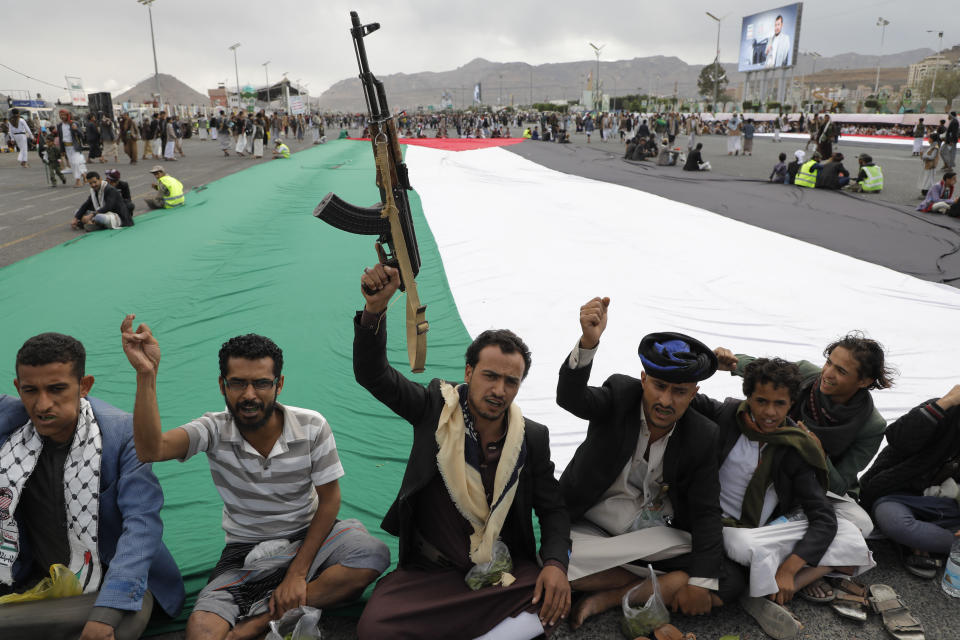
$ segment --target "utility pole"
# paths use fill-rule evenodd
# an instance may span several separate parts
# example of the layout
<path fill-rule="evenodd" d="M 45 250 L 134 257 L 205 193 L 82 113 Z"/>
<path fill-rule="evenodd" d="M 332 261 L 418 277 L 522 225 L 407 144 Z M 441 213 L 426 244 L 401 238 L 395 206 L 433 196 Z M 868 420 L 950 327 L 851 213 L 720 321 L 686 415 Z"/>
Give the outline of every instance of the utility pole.
<path fill-rule="evenodd" d="M 242 44 L 236 43 L 228 48 L 234 52 L 235 64 L 235 70 L 237 86 L 238 110 L 240 109 L 241 105 L 241 92 L 238 71 L 237 55 L 236 50 Z"/>
<path fill-rule="evenodd" d="M 596 76 L 594 82 L 594 94 L 595 98 L 594 101 L 597 114 L 599 115 L 602 98 L 600 91 L 600 53 L 605 46 L 606 45 L 601 45 L 597 46 L 592 43 L 588 43 L 595 51 L 597 61 L 596 68 Z"/>
<path fill-rule="evenodd" d="M 882 17 L 878 17 L 876 25 L 881 27 L 881 36 L 880 53 L 878 57 L 876 78 L 874 94 L 875 98 L 879 99 L 879 87 L 880 65 L 882 55 L 885 31 L 885 27 L 891 23 Z"/>
<path fill-rule="evenodd" d="M 154 29 L 152 19 L 152 14 L 151 5 L 156 0 L 138 0 L 138 3 L 147 6 L 151 33 L 151 40 L 155 72 L 155 83 L 157 102 L 159 107 L 162 108 L 162 101 L 160 85 L 159 81 L 157 60 L 154 33 Z"/>
<path fill-rule="evenodd" d="M 936 56 L 936 60 L 934 66 L 934 71 L 930 95 L 928 101 L 935 97 L 935 92 L 937 72 L 940 63 L 942 47 L 943 31 L 937 31 L 939 43 Z M 934 30 L 927 30 L 928 33 L 934 33 Z"/>
<path fill-rule="evenodd" d="M 270 87 L 268 71 L 268 66 L 271 61 L 268 61 L 261 64 L 265 69 L 266 91 L 266 101 L 269 106 L 270 100 Z"/>
<path fill-rule="evenodd" d="M 719 46 L 720 40 L 720 35 L 721 19 L 709 12 L 705 12 L 709 17 L 717 22 L 717 33 L 716 52 L 714 78 L 714 112 L 718 112 L 717 105 L 719 97 L 719 83 L 720 77 L 719 60 L 720 50 Z"/>

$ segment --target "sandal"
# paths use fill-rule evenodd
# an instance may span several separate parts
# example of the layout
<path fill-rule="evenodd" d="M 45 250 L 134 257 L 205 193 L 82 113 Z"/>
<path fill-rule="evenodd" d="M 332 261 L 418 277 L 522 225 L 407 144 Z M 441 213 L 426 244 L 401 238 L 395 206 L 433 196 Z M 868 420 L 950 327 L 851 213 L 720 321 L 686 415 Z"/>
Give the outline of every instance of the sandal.
<path fill-rule="evenodd" d="M 904 564 L 907 571 L 915 576 L 926 579 L 934 579 L 941 564 L 939 560 L 928 555 L 921 555 L 921 552 L 911 549 L 904 559 Z"/>
<path fill-rule="evenodd" d="M 855 578 L 843 578 L 832 577 L 826 578 L 828 583 L 833 587 L 836 594 L 836 590 L 865 599 L 867 596 L 867 585 Z M 842 594 L 837 594 L 838 597 Z"/>
<path fill-rule="evenodd" d="M 836 594 L 831 586 L 822 577 L 806 586 L 798 592 L 798 595 L 804 599 L 816 603 L 826 603 L 834 601 Z M 823 596 L 817 596 L 813 594 L 813 589 L 817 589 L 824 594 L 829 591 L 829 595 Z"/>
<path fill-rule="evenodd" d="M 883 624 L 890 635 L 898 640 L 925 640 L 922 624 L 909 610 L 906 605 L 892 588 L 883 584 L 874 584 L 869 587 L 871 609 L 882 616 Z"/>
<path fill-rule="evenodd" d="M 776 640 L 794 640 L 803 628 L 803 624 L 786 608 L 764 597 L 744 597 L 740 599 L 740 604 L 744 611 L 753 618 L 767 635 Z"/>
<path fill-rule="evenodd" d="M 829 605 L 839 616 L 861 622 L 865 622 L 867 618 L 867 611 L 868 601 L 863 597 L 844 592 L 839 592 L 836 596 L 835 600 Z"/>

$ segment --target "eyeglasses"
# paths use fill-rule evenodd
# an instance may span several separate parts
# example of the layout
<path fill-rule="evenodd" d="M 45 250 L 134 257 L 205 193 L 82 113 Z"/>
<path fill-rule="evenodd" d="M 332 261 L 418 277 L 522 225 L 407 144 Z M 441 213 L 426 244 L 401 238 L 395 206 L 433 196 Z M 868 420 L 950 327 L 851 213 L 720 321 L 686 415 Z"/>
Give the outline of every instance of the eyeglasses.
<path fill-rule="evenodd" d="M 225 386 L 232 391 L 245 391 L 248 385 L 252 385 L 255 390 L 260 391 L 268 390 L 273 387 L 279 382 L 279 378 L 269 379 L 264 379 L 248 380 L 235 378 L 225 379 Z"/>

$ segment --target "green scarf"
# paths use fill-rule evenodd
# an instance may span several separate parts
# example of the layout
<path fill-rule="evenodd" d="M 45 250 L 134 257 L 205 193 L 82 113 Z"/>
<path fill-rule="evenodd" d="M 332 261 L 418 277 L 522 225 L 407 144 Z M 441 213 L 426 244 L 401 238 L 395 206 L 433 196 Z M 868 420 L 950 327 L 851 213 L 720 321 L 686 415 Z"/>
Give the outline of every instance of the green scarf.
<path fill-rule="evenodd" d="M 776 452 L 775 447 L 789 447 L 797 451 L 805 462 L 814 468 L 820 485 L 826 490 L 828 477 L 826 460 L 822 451 L 806 433 L 791 422 L 786 421 L 773 432 L 765 433 L 756 430 L 749 425 L 756 425 L 745 401 L 737 409 L 737 423 L 742 434 L 752 441 L 759 441 L 767 445 L 762 452 L 759 463 L 747 487 L 742 504 L 741 516 L 736 526 L 754 528 L 762 525 L 759 521 L 767 488 L 772 482 L 773 466 Z"/>

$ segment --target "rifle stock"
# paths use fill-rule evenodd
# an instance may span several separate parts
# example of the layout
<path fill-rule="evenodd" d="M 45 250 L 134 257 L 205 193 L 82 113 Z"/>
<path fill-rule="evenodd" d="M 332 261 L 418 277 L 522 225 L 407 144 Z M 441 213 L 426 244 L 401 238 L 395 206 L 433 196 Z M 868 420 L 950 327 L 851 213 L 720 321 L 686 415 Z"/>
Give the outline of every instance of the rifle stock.
<path fill-rule="evenodd" d="M 424 369 L 426 350 L 426 333 L 430 327 L 425 318 L 425 306 L 420 304 L 415 280 L 420 268 L 420 257 L 407 194 L 411 188 L 407 168 L 403 161 L 395 120 L 390 114 L 382 84 L 369 70 L 363 38 L 379 28 L 379 23 L 362 25 L 356 12 L 351 12 L 351 32 L 360 72 L 360 78 L 369 114 L 368 124 L 376 166 L 376 181 L 381 197 L 381 202 L 371 207 L 360 207 L 349 203 L 332 193 L 327 194 L 314 211 L 314 216 L 341 230 L 357 234 L 378 236 L 376 248 L 380 262 L 393 266 L 399 270 L 401 280 L 400 289 L 406 293 L 406 326 L 408 355 L 412 371 L 420 373 Z"/>

